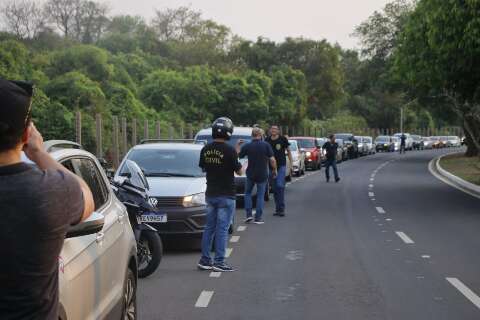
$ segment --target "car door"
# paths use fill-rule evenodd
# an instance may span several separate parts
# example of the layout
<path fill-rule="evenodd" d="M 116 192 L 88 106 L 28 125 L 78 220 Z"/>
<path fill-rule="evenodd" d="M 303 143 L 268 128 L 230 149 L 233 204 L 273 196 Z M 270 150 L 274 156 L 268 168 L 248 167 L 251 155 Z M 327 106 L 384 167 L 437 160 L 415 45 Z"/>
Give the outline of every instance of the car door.
<path fill-rule="evenodd" d="M 124 229 L 125 220 L 118 216 L 117 212 L 122 210 L 113 202 L 110 189 L 99 167 L 93 159 L 86 157 L 76 157 L 65 160 L 63 164 L 83 179 L 91 189 L 94 199 L 96 211 L 104 216 L 104 228 L 98 234 L 69 239 L 65 242 L 62 254 L 64 270 L 68 284 L 65 288 L 67 292 L 62 293 L 66 301 L 66 312 L 69 319 L 96 319 L 103 318 L 111 310 L 121 297 L 125 270 L 121 270 L 119 260 L 126 253 L 121 254 L 120 238 Z"/>

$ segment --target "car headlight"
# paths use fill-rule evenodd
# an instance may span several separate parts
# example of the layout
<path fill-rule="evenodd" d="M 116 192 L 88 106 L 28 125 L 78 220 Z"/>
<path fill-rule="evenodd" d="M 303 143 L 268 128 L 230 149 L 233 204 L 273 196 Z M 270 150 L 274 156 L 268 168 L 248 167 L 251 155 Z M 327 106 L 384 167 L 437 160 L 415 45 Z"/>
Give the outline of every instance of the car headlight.
<path fill-rule="evenodd" d="M 309 157 L 312 155 L 311 152 L 306 152 L 306 156 Z"/>
<path fill-rule="evenodd" d="M 197 193 L 199 194 L 190 195 L 183 198 L 183 206 L 186 207 L 191 207 L 202 206 L 206 205 L 205 193 Z"/>

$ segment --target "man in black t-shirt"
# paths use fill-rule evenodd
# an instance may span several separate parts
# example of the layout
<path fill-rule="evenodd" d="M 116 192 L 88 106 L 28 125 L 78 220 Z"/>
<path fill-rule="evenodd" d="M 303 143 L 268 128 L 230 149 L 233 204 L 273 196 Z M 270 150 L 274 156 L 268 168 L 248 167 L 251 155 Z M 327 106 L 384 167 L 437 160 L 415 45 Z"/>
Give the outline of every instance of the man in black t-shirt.
<path fill-rule="evenodd" d="M 235 210 L 235 203 L 236 191 L 234 177 L 235 172 L 240 175 L 242 174 L 242 167 L 238 160 L 239 145 L 234 148 L 225 142 L 230 139 L 233 132 L 233 124 L 231 120 L 227 118 L 218 118 L 212 126 L 212 132 L 213 142 L 205 146 L 201 151 L 199 165 L 206 173 L 207 185 L 206 195 L 207 209 L 207 221 L 202 239 L 202 257 L 197 265 L 200 270 L 213 270 L 219 272 L 229 272 L 235 270 L 225 263 L 225 255 L 228 238 L 228 230 L 232 221 Z M 215 258 L 213 263 L 210 255 L 213 239 L 215 239 Z"/>
<path fill-rule="evenodd" d="M 264 197 L 268 180 L 268 164 L 270 163 L 272 170 L 272 175 L 275 177 L 277 173 L 276 161 L 274 157 L 273 151 L 270 145 L 262 140 L 263 134 L 263 130 L 259 128 L 255 127 L 252 130 L 252 141 L 244 146 L 243 146 L 239 155 L 240 158 L 248 157 L 248 167 L 246 172 L 245 191 L 245 202 L 246 218 L 245 222 L 248 223 L 253 220 L 252 211 L 252 191 L 255 184 L 257 189 L 256 204 L 255 224 L 263 224 L 264 222 L 263 217 Z"/>
<path fill-rule="evenodd" d="M 95 210 L 92 194 L 85 182 L 58 163 L 44 150 L 43 139 L 31 121 L 31 101 L 33 89 L 32 85 L 22 82 L 16 82 L 0 79 L 0 245 L 0 320 L 26 319 L 57 320 L 59 299 L 58 285 L 59 257 L 68 227 L 85 219 Z M 21 161 L 22 150 L 37 166 L 27 165 Z"/>
<path fill-rule="evenodd" d="M 277 173 L 276 177 L 271 177 L 276 207 L 275 216 L 285 216 L 285 188 L 286 166 L 286 153 L 287 153 L 291 164 L 293 163 L 288 140 L 286 137 L 280 135 L 280 131 L 278 126 L 272 125 L 270 129 L 270 136 L 266 140 L 267 144 L 268 142 L 272 148 L 277 165 Z"/>
<path fill-rule="evenodd" d="M 337 154 L 337 150 L 339 146 L 337 142 L 335 141 L 335 137 L 332 133 L 329 137 L 330 140 L 326 142 L 323 146 L 324 151 L 325 149 L 326 155 L 325 171 L 326 177 L 326 181 L 329 182 L 330 178 L 330 167 L 332 167 L 334 172 L 335 182 L 341 181 L 340 180 L 338 173 L 336 161 Z"/>
<path fill-rule="evenodd" d="M 400 147 L 400 154 L 405 153 L 406 145 L 406 139 L 407 139 L 406 135 L 402 133 L 402 135 L 400 137 L 400 142 L 401 140 Z"/>

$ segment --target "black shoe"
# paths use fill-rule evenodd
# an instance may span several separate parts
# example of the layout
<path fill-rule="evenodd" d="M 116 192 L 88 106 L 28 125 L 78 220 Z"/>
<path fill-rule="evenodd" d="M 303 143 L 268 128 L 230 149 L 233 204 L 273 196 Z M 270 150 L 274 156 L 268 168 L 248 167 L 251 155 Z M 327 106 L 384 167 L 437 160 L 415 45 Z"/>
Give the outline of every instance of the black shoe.
<path fill-rule="evenodd" d="M 274 213 L 273 212 L 273 216 L 279 216 L 280 213 L 277 211 Z"/>
<path fill-rule="evenodd" d="M 337 183 L 341 180 L 340 179 L 338 176 L 335 180 L 336 184 Z"/>
<path fill-rule="evenodd" d="M 326 181 L 328 184 L 330 179 L 328 178 L 327 178 Z"/>
<path fill-rule="evenodd" d="M 197 268 L 200 270 L 211 270 L 213 269 L 213 265 L 212 262 L 207 262 L 200 260 L 198 264 L 197 263 Z"/>
<path fill-rule="evenodd" d="M 231 272 L 235 271 L 234 268 L 231 267 L 224 263 L 222 264 L 217 264 L 213 265 L 213 270 L 217 272 Z"/>
<path fill-rule="evenodd" d="M 245 219 L 245 223 L 249 223 L 253 221 L 253 217 L 248 217 Z"/>
<path fill-rule="evenodd" d="M 265 223 L 263 219 L 255 219 L 254 224 L 256 224 L 260 225 Z"/>

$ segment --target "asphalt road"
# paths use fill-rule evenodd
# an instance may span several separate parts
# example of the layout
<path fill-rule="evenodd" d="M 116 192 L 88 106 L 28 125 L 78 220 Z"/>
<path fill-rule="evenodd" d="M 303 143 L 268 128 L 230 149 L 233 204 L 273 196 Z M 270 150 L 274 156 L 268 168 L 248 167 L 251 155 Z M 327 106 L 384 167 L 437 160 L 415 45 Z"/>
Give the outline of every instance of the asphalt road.
<path fill-rule="evenodd" d="M 232 249 L 229 262 L 237 268 L 237 272 L 224 274 L 196 271 L 199 251 L 170 250 L 155 274 L 139 281 L 138 302 L 140 319 L 170 320 L 177 319 L 249 319 L 303 319 L 354 320 L 393 319 L 480 320 L 480 238 L 480 200 L 451 187 L 436 179 L 428 170 L 428 162 L 442 151 L 420 151 L 405 154 L 379 154 L 339 164 L 342 180 L 339 184 L 325 182 L 324 171 L 312 173 L 289 184 L 287 190 L 287 216 L 283 218 L 271 216 L 273 202 L 266 205 L 265 225 L 243 225 L 244 210 L 237 210 L 237 225 L 242 231 L 236 231 L 228 247 Z"/>

